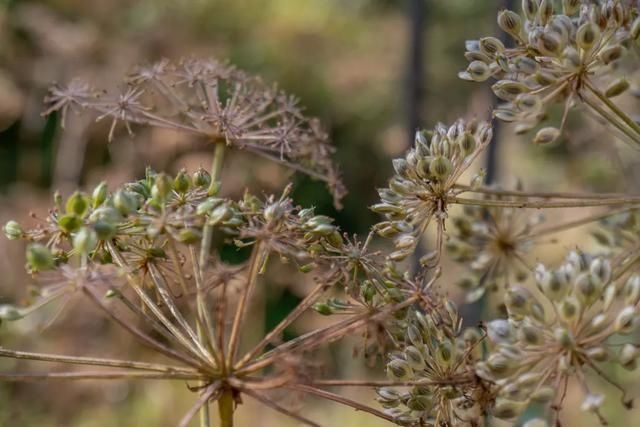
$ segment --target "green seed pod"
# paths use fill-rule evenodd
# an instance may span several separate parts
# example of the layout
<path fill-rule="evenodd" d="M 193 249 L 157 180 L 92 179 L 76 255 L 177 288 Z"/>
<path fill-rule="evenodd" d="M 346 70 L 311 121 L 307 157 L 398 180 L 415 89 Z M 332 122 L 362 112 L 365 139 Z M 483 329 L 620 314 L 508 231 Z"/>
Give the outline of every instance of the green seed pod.
<path fill-rule="evenodd" d="M 585 353 L 589 358 L 597 362 L 604 362 L 608 360 L 609 356 L 609 354 L 606 348 L 601 346 L 595 346 L 597 347 L 593 347 L 586 350 Z"/>
<path fill-rule="evenodd" d="M 177 238 L 179 242 L 189 245 L 199 242 L 202 236 L 201 232 L 199 230 L 192 228 L 184 228 L 179 231 Z"/>
<path fill-rule="evenodd" d="M 637 41 L 640 36 L 640 16 L 633 21 L 633 22 L 630 28 L 630 35 L 631 39 Z"/>
<path fill-rule="evenodd" d="M 107 197 L 108 193 L 108 187 L 106 182 L 103 181 L 97 185 L 94 189 L 92 193 L 92 205 L 94 209 L 98 208 L 99 206 L 103 204 Z"/>
<path fill-rule="evenodd" d="M 65 207 L 67 214 L 76 215 L 82 218 L 87 211 L 89 207 L 89 200 L 87 196 L 82 193 L 76 191 L 67 201 Z"/>
<path fill-rule="evenodd" d="M 627 281 L 625 285 L 623 293 L 626 304 L 636 306 L 640 300 L 640 276 L 636 275 L 632 275 Z"/>
<path fill-rule="evenodd" d="M 560 130 L 556 128 L 552 127 L 546 127 L 539 130 L 534 137 L 533 142 L 535 144 L 543 145 L 551 143 L 555 141 L 559 138 L 560 134 Z"/>
<path fill-rule="evenodd" d="M 497 22 L 501 29 L 507 33 L 512 34 L 510 35 L 518 36 L 522 27 L 522 20 L 518 14 L 510 10 L 501 10 L 498 15 Z"/>
<path fill-rule="evenodd" d="M 513 104 L 520 110 L 527 113 L 536 113 L 542 110 L 543 104 L 541 98 L 537 95 L 533 95 L 528 93 L 524 93 L 517 96 Z"/>
<path fill-rule="evenodd" d="M 570 331 L 565 328 L 559 327 L 554 330 L 554 336 L 556 340 L 561 346 L 563 348 L 568 350 L 573 348 L 575 344 L 575 341 Z"/>
<path fill-rule="evenodd" d="M 325 303 L 315 303 L 312 307 L 314 311 L 315 311 L 320 314 L 326 316 L 333 314 L 333 311 L 329 305 Z"/>
<path fill-rule="evenodd" d="M 504 44 L 498 39 L 494 37 L 487 37 L 479 39 L 479 45 L 481 52 L 485 54 L 490 57 L 495 57 L 496 54 L 501 53 L 505 50 Z"/>
<path fill-rule="evenodd" d="M 264 218 L 268 221 L 278 221 L 283 216 L 285 212 L 285 208 L 281 204 L 276 202 L 271 204 L 265 208 L 263 212 Z"/>
<path fill-rule="evenodd" d="M 532 303 L 536 302 L 532 294 L 528 290 L 521 286 L 513 286 L 506 291 L 504 298 L 504 302 L 510 315 L 517 317 L 527 316 L 531 314 L 531 307 Z"/>
<path fill-rule="evenodd" d="M 233 211 L 225 204 L 223 204 L 218 206 L 210 212 L 208 224 L 212 225 L 216 225 L 223 222 L 230 220 L 233 215 Z"/>
<path fill-rule="evenodd" d="M 535 327 L 531 325 L 525 325 L 518 330 L 519 339 L 529 345 L 537 345 L 542 344 L 543 340 L 542 330 L 538 327 Z"/>
<path fill-rule="evenodd" d="M 394 390 L 390 388 L 381 388 L 376 390 L 377 395 L 376 399 L 383 407 L 388 408 L 392 408 L 397 407 L 400 403 L 400 394 Z"/>
<path fill-rule="evenodd" d="M 117 231 L 116 225 L 106 221 L 100 220 L 94 223 L 93 227 L 99 240 L 106 241 L 112 239 L 115 235 Z"/>
<path fill-rule="evenodd" d="M 176 176 L 173 181 L 173 188 L 176 192 L 181 193 L 185 193 L 189 190 L 191 186 L 191 182 L 190 178 L 185 169 L 182 169 Z"/>
<path fill-rule="evenodd" d="M 419 329 L 419 328 L 414 325 L 409 325 L 407 329 L 407 336 L 409 340 L 413 345 L 417 347 L 421 347 L 423 344 L 423 336 Z"/>
<path fill-rule="evenodd" d="M 127 215 L 137 210 L 138 206 L 138 201 L 136 197 L 131 192 L 121 190 L 116 192 L 113 198 L 114 207 L 123 215 Z"/>
<path fill-rule="evenodd" d="M 29 245 L 26 250 L 26 255 L 27 263 L 32 271 L 43 271 L 48 270 L 54 267 L 54 259 L 52 254 L 50 250 L 45 246 L 41 244 L 35 243 Z"/>
<path fill-rule="evenodd" d="M 325 237 L 328 242 L 334 247 L 336 248 L 340 248 L 343 244 L 344 242 L 342 236 L 338 230 L 334 229 L 332 233 Z"/>
<path fill-rule="evenodd" d="M 435 357 L 436 355 L 436 361 L 440 364 L 446 366 L 450 365 L 453 362 L 455 354 L 455 348 L 450 341 L 446 340 L 439 343 L 437 347 Z"/>
<path fill-rule="evenodd" d="M 466 71 L 468 74 L 471 80 L 478 82 L 482 82 L 487 80 L 491 75 L 491 71 L 489 66 L 484 62 L 477 60 L 470 63 L 467 67 Z"/>
<path fill-rule="evenodd" d="M 529 21 L 533 21 L 536 17 L 538 11 L 539 1 L 537 0 L 522 0 L 522 9 L 525 16 Z"/>
<path fill-rule="evenodd" d="M 5 304 L 0 306 L 0 320 L 12 321 L 21 320 L 24 316 L 23 311 L 18 308 L 12 305 Z"/>
<path fill-rule="evenodd" d="M 211 182 L 211 177 L 209 173 L 204 169 L 200 167 L 193 173 L 192 178 L 193 184 L 197 187 L 208 187 Z"/>
<path fill-rule="evenodd" d="M 536 83 L 542 86 L 548 86 L 553 84 L 557 82 L 558 78 L 557 76 L 549 72 L 544 70 L 540 70 L 535 74 L 534 79 Z"/>
<path fill-rule="evenodd" d="M 430 167 L 430 173 L 440 180 L 444 180 L 448 177 L 451 172 L 453 167 L 451 161 L 447 158 L 442 156 L 438 156 L 431 162 Z"/>
<path fill-rule="evenodd" d="M 406 249 L 413 248 L 416 246 L 417 240 L 415 237 L 409 234 L 402 234 L 397 237 L 394 242 L 396 249 Z"/>
<path fill-rule="evenodd" d="M 564 299 L 561 303 L 559 308 L 559 312 L 562 319 L 566 322 L 570 322 L 577 318 L 581 311 L 582 307 L 578 299 L 573 296 L 569 296 Z"/>
<path fill-rule="evenodd" d="M 202 215 L 210 213 L 224 202 L 224 200 L 219 198 L 214 197 L 210 197 L 204 201 L 199 204 L 196 209 L 196 212 L 198 215 Z"/>
<path fill-rule="evenodd" d="M 499 378 L 507 377 L 513 368 L 513 364 L 512 361 L 503 355 L 498 353 L 492 353 L 487 360 L 487 366 L 492 374 L 497 376 Z"/>
<path fill-rule="evenodd" d="M 571 16 L 577 13 L 579 9 L 581 2 L 581 0 L 564 0 L 562 1 L 563 11 L 564 15 Z"/>
<path fill-rule="evenodd" d="M 627 306 L 621 310 L 616 319 L 614 323 L 614 330 L 621 334 L 628 334 L 632 332 L 635 328 L 638 318 L 635 306 Z"/>
<path fill-rule="evenodd" d="M 314 228 L 311 232 L 312 234 L 325 237 L 328 236 L 333 233 L 336 229 L 336 227 L 330 224 L 320 224 Z"/>
<path fill-rule="evenodd" d="M 532 393 L 530 397 L 532 401 L 543 403 L 551 402 L 555 396 L 556 391 L 553 387 L 547 386 L 542 386 Z"/>
<path fill-rule="evenodd" d="M 492 411 L 493 416 L 500 419 L 506 420 L 510 420 L 514 419 L 519 416 L 523 409 L 526 403 L 513 401 L 502 398 L 497 398 Z"/>
<path fill-rule="evenodd" d="M 3 228 L 4 233 L 6 237 L 10 240 L 16 240 L 22 237 L 24 232 L 22 228 L 18 222 L 11 220 L 6 223 Z"/>
<path fill-rule="evenodd" d="M 425 361 L 423 356 L 420 350 L 413 346 L 409 346 L 405 348 L 404 353 L 407 361 L 414 370 L 420 370 L 424 369 L 425 365 Z"/>
<path fill-rule="evenodd" d="M 70 233 L 77 231 L 81 227 L 83 223 L 81 219 L 77 216 L 73 214 L 64 215 L 58 219 L 58 225 L 63 232 Z"/>
<path fill-rule="evenodd" d="M 541 24 L 546 25 L 549 21 L 549 20 L 553 15 L 554 11 L 553 4 L 550 0 L 540 0 L 538 11 L 538 16 Z"/>
<path fill-rule="evenodd" d="M 173 184 L 171 179 L 166 173 L 160 173 L 155 176 L 154 183 L 152 187 L 152 197 L 156 200 L 160 202 L 164 201 L 168 196 L 172 189 Z"/>
<path fill-rule="evenodd" d="M 493 343 L 500 344 L 511 344 L 515 342 L 515 332 L 509 321 L 502 319 L 498 319 L 492 321 L 488 323 L 487 328 L 487 333 L 489 338 Z"/>
<path fill-rule="evenodd" d="M 87 227 L 83 227 L 76 233 L 73 239 L 73 245 L 74 249 L 77 253 L 86 255 L 93 251 L 97 245 L 98 237 L 96 231 Z"/>
<path fill-rule="evenodd" d="M 640 351 L 635 345 L 627 343 L 621 349 L 618 357 L 618 361 L 625 369 L 632 370 L 636 369 L 637 363 L 637 359 L 640 355 Z"/>
<path fill-rule="evenodd" d="M 600 29 L 598 25 L 591 21 L 587 21 L 580 26 L 577 31 L 576 36 L 576 42 L 578 46 L 585 51 L 589 51 L 592 47 L 598 43 L 601 33 Z"/>
<path fill-rule="evenodd" d="M 528 93 L 530 90 L 527 86 L 520 82 L 515 81 L 511 80 L 501 80 L 492 85 L 492 89 L 495 95 L 500 98 L 507 101 L 511 101 L 515 100 L 517 96 L 524 93 Z"/>
<path fill-rule="evenodd" d="M 301 272 L 306 274 L 314 270 L 317 266 L 317 264 L 313 262 L 299 266 L 298 270 Z"/>
<path fill-rule="evenodd" d="M 104 206 L 97 209 L 90 214 L 89 220 L 94 222 L 97 221 L 105 221 L 114 224 L 116 224 L 122 220 L 122 216 L 119 211 L 112 207 Z"/>
<path fill-rule="evenodd" d="M 456 143 L 461 150 L 464 155 L 468 156 L 473 153 L 477 145 L 475 136 L 471 132 L 465 131 L 458 137 Z"/>
<path fill-rule="evenodd" d="M 629 89 L 630 85 L 627 79 L 623 77 L 617 79 L 608 85 L 605 91 L 605 97 L 612 98 L 622 94 Z"/>
<path fill-rule="evenodd" d="M 540 34 L 536 46 L 540 52 L 546 55 L 552 56 L 556 56 L 560 54 L 565 48 L 565 44 L 561 37 L 555 32 L 551 31 L 547 31 Z"/>
<path fill-rule="evenodd" d="M 594 301 L 598 298 L 600 293 L 596 282 L 592 274 L 586 273 L 582 273 L 575 279 L 574 286 L 574 290 L 575 294 L 583 305 L 587 307 L 593 304 Z"/>
<path fill-rule="evenodd" d="M 392 359 L 387 365 L 387 374 L 390 379 L 395 380 L 406 380 L 410 379 L 413 375 L 413 371 L 411 367 L 407 361 L 400 359 Z"/>
<path fill-rule="evenodd" d="M 625 51 L 624 47 L 620 45 L 614 45 L 604 48 L 598 55 L 602 62 L 607 65 L 620 59 L 624 55 Z"/>

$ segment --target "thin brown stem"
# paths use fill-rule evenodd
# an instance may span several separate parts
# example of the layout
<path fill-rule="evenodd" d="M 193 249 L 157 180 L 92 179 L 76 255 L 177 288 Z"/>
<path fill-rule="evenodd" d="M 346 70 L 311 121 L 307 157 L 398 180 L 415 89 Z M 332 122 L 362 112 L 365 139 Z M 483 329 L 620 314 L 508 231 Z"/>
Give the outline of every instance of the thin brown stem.
<path fill-rule="evenodd" d="M 203 365 L 198 361 L 189 356 L 180 353 L 159 342 L 134 326 L 123 320 L 119 317 L 91 290 L 85 287 L 84 286 L 83 290 L 87 296 L 113 320 L 124 328 L 135 337 L 148 347 L 170 358 L 184 362 L 186 364 L 196 368 Z"/>
<path fill-rule="evenodd" d="M 0 373 L 0 381 L 25 382 L 31 381 L 54 380 L 91 380 L 93 379 L 100 380 L 141 379 L 168 380 L 201 380 L 207 378 L 203 375 L 197 374 L 174 373 L 141 372 L 133 371 L 87 371 L 83 372 L 60 372 L 38 373 Z"/>
<path fill-rule="evenodd" d="M 289 410 L 270 399 L 252 390 L 248 389 L 242 389 L 243 393 L 244 393 L 250 396 L 266 406 L 275 410 L 305 425 L 312 427 L 321 427 L 320 425 L 304 417 Z"/>
<path fill-rule="evenodd" d="M 395 422 L 395 420 L 392 416 L 388 415 L 383 412 L 367 406 L 355 401 L 331 392 L 312 387 L 313 386 L 295 384 L 295 385 L 286 386 L 287 388 L 305 393 L 310 394 L 351 407 L 359 411 L 363 411 L 391 422 Z"/>
<path fill-rule="evenodd" d="M 640 197 L 624 197 L 600 200 L 554 201 L 550 201 L 544 200 L 540 201 L 522 200 L 524 201 L 502 200 L 478 199 L 470 199 L 451 196 L 447 198 L 447 203 L 455 204 L 490 207 L 513 208 L 532 208 L 536 209 L 549 208 L 572 208 L 583 207 L 606 206 L 621 206 L 640 203 Z"/>
<path fill-rule="evenodd" d="M 263 252 L 261 243 L 258 242 L 253 250 L 249 264 L 249 271 L 246 283 L 242 291 L 238 305 L 235 314 L 230 334 L 227 355 L 227 366 L 232 366 L 237 350 L 242 325 L 247 312 L 249 298 L 253 293 L 261 265 L 263 261 Z"/>
<path fill-rule="evenodd" d="M 16 359 L 22 359 L 72 364 L 123 368 L 172 373 L 199 374 L 196 370 L 189 368 L 159 364 L 124 360 L 73 356 L 53 354 L 48 354 L 18 351 L 0 348 L 0 357 L 4 357 Z"/>
<path fill-rule="evenodd" d="M 275 337 L 279 336 L 284 330 L 287 327 L 316 302 L 318 298 L 328 287 L 325 283 L 319 283 L 298 305 L 293 311 L 292 311 L 249 352 L 247 352 L 243 358 L 234 366 L 234 369 L 238 369 L 252 359 L 266 346 L 273 341 Z"/>
<path fill-rule="evenodd" d="M 219 393 L 219 382 L 210 385 L 204 390 L 199 398 L 196 402 L 183 417 L 179 423 L 177 427 L 187 427 L 190 422 L 201 409 L 208 405 L 209 400 L 211 400 L 218 391 Z"/>

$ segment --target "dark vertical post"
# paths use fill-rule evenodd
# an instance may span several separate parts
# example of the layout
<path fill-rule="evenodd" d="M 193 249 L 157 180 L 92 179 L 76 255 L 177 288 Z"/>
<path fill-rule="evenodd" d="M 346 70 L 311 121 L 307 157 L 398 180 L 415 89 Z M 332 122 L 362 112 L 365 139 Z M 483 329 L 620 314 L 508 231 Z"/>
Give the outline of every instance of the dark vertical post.
<path fill-rule="evenodd" d="M 487 153 L 485 167 L 486 172 L 485 183 L 490 184 L 494 183 L 498 178 L 499 174 L 499 160 L 498 156 L 499 140 L 499 133 L 502 127 L 500 121 L 493 119 L 493 141 L 487 148 Z M 515 0 L 503 0 L 501 9 L 503 8 L 511 10 L 515 10 Z M 500 38 L 506 47 L 510 47 L 513 40 L 505 33 L 501 31 Z M 493 107 L 497 107 L 498 99 L 493 94 Z"/>
<path fill-rule="evenodd" d="M 424 64 L 425 42 L 425 26 L 427 3 L 428 0 L 407 0 L 407 18 L 409 30 L 409 46 L 407 58 L 406 85 L 405 89 L 406 109 L 405 113 L 406 117 L 407 148 L 410 149 L 413 145 L 416 130 L 420 128 L 422 123 L 421 116 L 423 104 L 424 92 Z M 422 244 L 418 243 L 412 258 L 412 263 L 415 270 L 420 270 L 420 259 L 424 254 L 424 250 Z"/>
<path fill-rule="evenodd" d="M 409 25 L 409 45 L 406 80 L 406 95 L 407 139 L 409 148 L 413 145 L 415 132 L 421 125 L 421 114 L 422 110 L 424 89 L 423 85 L 424 67 L 424 49 L 425 43 L 424 36 L 424 32 L 426 13 L 426 2 L 429 0 L 408 0 L 407 10 Z"/>

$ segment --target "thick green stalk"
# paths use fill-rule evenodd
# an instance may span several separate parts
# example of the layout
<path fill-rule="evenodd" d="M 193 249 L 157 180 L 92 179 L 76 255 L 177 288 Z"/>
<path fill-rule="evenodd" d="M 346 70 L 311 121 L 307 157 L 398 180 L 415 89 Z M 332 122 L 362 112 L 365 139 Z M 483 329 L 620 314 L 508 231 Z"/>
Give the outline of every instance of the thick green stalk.
<path fill-rule="evenodd" d="M 220 420 L 220 427 L 233 427 L 233 422 L 234 406 L 235 404 L 232 392 L 229 388 L 223 392 L 218 401 L 219 412 Z"/>
<path fill-rule="evenodd" d="M 199 338 L 203 343 L 206 342 L 205 333 L 201 324 L 211 318 L 207 315 L 209 308 L 204 298 L 202 287 L 202 281 L 204 274 L 210 251 L 213 231 L 213 227 L 208 224 L 204 227 L 200 250 L 197 277 L 196 283 L 198 287 L 197 292 L 197 310 L 198 314 L 197 331 Z M 211 182 L 208 191 L 209 195 L 213 196 L 219 192 L 221 185 L 220 179 L 224 160 L 224 154 L 226 145 L 225 141 L 217 141 L 215 147 L 214 156 L 210 173 L 211 177 Z M 200 412 L 200 427 L 210 427 L 210 421 L 209 404 L 204 404 Z M 223 366 L 224 363 L 219 356 L 218 358 Z M 212 337 L 212 346 L 216 340 Z M 221 367 L 224 372 L 224 366 Z M 223 421 L 222 425 L 225 425 Z"/>

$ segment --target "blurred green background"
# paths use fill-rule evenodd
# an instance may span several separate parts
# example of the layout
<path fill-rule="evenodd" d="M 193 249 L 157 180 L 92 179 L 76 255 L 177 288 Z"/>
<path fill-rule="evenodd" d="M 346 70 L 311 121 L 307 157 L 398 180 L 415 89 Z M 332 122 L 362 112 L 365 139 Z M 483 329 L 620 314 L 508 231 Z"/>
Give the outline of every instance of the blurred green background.
<path fill-rule="evenodd" d="M 137 128 L 133 138 L 120 131 L 111 145 L 106 142 L 107 125 L 82 116 L 71 116 L 65 132 L 60 129 L 57 115 L 42 118 L 43 99 L 51 82 L 65 82 L 78 75 L 107 88 L 115 86 L 132 66 L 166 57 L 175 60 L 187 56 L 216 56 L 259 75 L 301 98 L 307 114 L 319 117 L 330 132 L 349 193 L 342 211 L 336 212 L 323 185 L 242 152 L 231 154 L 224 172 L 225 193 L 239 196 L 245 188 L 268 192 L 277 191 L 293 178 L 296 202 L 334 216 L 346 232 L 364 234 L 377 219 L 367 208 L 377 200 L 376 188 L 384 185 L 392 170 L 390 160 L 404 152 L 410 142 L 407 78 L 410 63 L 412 10 L 408 0 L 50 0 L 46 1 L 0 0 L 0 224 L 12 219 L 28 222 L 27 215 L 31 210 L 44 218 L 54 189 L 66 195 L 78 187 L 89 188 L 105 178 L 115 185 L 142 175 L 145 165 L 170 172 L 209 164 L 212 153 L 206 145 L 174 133 Z M 0 384 L 0 426 L 172 426 L 179 420 L 193 398 L 183 384 L 90 382 Z M 458 80 L 457 72 L 465 67 L 464 40 L 496 33 L 495 14 L 505 3 L 501 0 L 425 0 L 422 39 L 421 106 L 415 114 L 425 128 L 439 121 L 450 122 L 461 116 L 487 118 L 493 101 L 486 85 L 474 85 Z M 512 184 L 513 173 L 522 176 L 529 188 L 599 190 L 620 189 L 624 169 L 634 165 L 620 164 L 618 153 L 594 144 L 600 135 L 582 128 L 574 118 L 574 141 L 542 150 L 507 135 L 499 140 L 498 175 L 503 183 Z M 36 320 L 1 326 L 0 345 L 25 350 L 121 357 L 123 347 L 144 358 L 144 354 L 127 335 L 114 328 L 99 315 L 77 305 L 57 325 L 38 335 Z M 20 301 L 30 280 L 22 270 L 23 247 L 0 238 L 0 303 Z M 305 414 L 327 425 L 384 425 L 376 420 L 341 407 L 308 400 L 302 406 Z M 292 425 L 270 412 L 246 402 L 251 409 L 241 411 L 239 425 L 273 426 Z M 269 317 L 289 308 L 296 297 L 276 289 L 268 304 L 263 324 L 272 321 Z M 352 375 L 365 373 L 359 360 L 351 360 L 349 350 L 338 353 L 344 370 Z M 44 369 L 48 366 L 0 360 L 0 371 Z M 613 425 L 627 425 L 614 397 L 607 412 Z M 544 257 L 552 260 L 569 247 L 560 245 Z M 577 232 L 572 241 L 589 242 Z M 579 406 L 579 393 L 569 404 Z"/>

